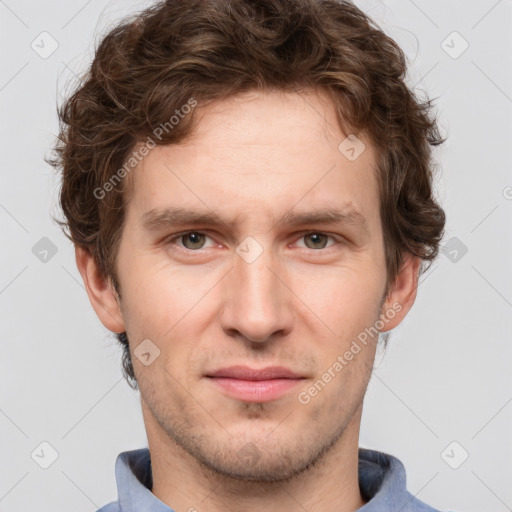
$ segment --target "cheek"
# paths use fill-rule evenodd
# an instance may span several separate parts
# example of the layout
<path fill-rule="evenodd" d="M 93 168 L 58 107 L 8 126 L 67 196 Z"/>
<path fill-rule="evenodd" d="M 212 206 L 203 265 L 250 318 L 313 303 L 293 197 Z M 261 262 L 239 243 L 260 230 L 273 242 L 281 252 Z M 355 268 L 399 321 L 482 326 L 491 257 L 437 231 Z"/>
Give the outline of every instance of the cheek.
<path fill-rule="evenodd" d="M 375 316 L 379 314 L 379 304 L 385 290 L 385 274 L 369 264 L 347 266 L 341 266 L 329 268 L 313 267 L 308 269 L 307 278 L 304 277 L 305 272 L 300 272 L 298 268 L 293 270 L 295 280 L 293 288 L 306 306 L 329 324 L 348 326 L 373 321 Z"/>
<path fill-rule="evenodd" d="M 160 338 L 175 322 L 174 318 L 177 314 L 180 304 L 177 299 L 179 292 L 172 286 L 172 282 L 164 278 L 149 265 L 142 262 L 139 264 L 132 264 L 125 272 L 123 283 L 123 291 L 122 310 L 125 323 L 132 337 L 143 338 Z"/>
<path fill-rule="evenodd" d="M 187 378 L 183 373 L 188 366 L 188 362 L 209 324 L 215 316 L 215 309 L 220 305 L 214 286 L 219 277 L 215 272 L 208 273 L 198 267 L 191 270 L 173 268 L 167 263 L 156 262 L 151 258 L 140 258 L 139 262 L 131 267 L 131 273 L 127 274 L 127 284 L 122 311 L 129 339 L 134 350 L 142 340 L 149 339 L 157 345 L 160 351 L 156 368 L 165 369 L 182 378 Z"/>
<path fill-rule="evenodd" d="M 362 393 L 368 380 L 373 362 L 378 337 L 372 328 L 379 317 L 379 308 L 385 284 L 380 275 L 366 281 L 359 276 L 346 274 L 344 278 L 325 280 L 324 284 L 330 288 L 321 293 L 314 286 L 304 291 L 316 297 L 316 305 L 310 309 L 318 313 L 320 320 L 314 319 L 315 325 L 310 327 L 315 333 L 326 332 L 325 336 L 316 336 L 316 352 L 319 359 L 319 370 L 321 374 L 331 371 L 325 377 L 325 381 L 334 382 L 329 387 L 330 391 L 324 397 L 334 397 L 349 390 Z"/>

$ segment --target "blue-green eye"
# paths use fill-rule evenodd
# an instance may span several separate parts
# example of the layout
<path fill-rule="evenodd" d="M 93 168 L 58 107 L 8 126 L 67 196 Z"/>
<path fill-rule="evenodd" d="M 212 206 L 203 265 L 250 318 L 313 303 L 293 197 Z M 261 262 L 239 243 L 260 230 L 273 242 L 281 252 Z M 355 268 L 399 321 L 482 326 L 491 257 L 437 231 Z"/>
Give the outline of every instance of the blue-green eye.
<path fill-rule="evenodd" d="M 189 231 L 187 232 L 176 235 L 168 240 L 168 242 L 176 244 L 181 248 L 192 252 L 209 248 L 205 246 L 207 238 L 208 239 L 212 240 L 211 237 L 200 231 Z M 323 249 L 328 248 L 329 239 L 335 243 L 333 236 L 320 232 L 309 232 L 301 235 L 297 240 L 305 240 L 304 245 L 300 247 L 317 251 Z"/>
<path fill-rule="evenodd" d="M 320 232 L 312 232 L 305 234 L 302 238 L 306 241 L 306 245 L 308 248 L 316 250 L 325 248 L 329 238 L 331 238 L 330 236 Z M 311 245 L 308 244 L 307 241 L 311 241 Z"/>
<path fill-rule="evenodd" d="M 210 238 L 203 233 L 196 231 L 192 231 L 183 234 L 178 237 L 182 243 L 185 248 L 191 250 L 199 249 L 203 249 L 204 243 L 205 238 Z"/>

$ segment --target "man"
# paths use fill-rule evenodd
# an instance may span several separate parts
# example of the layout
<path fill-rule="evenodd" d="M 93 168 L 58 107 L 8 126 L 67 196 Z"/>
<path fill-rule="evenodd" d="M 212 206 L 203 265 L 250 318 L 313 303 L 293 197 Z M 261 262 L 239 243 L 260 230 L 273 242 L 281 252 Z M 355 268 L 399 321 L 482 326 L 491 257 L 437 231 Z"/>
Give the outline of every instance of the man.
<path fill-rule="evenodd" d="M 102 511 L 299 511 L 434 511 L 406 491 L 404 466 L 391 455 L 358 448 L 361 412 L 379 338 L 401 322 L 415 301 L 419 274 L 436 255 L 446 219 L 432 192 L 431 146 L 443 143 L 427 103 L 420 103 L 404 84 L 405 62 L 400 48 L 351 3 L 332 0 L 171 0 L 159 3 L 113 29 L 101 42 L 85 81 L 61 108 L 61 134 L 54 163 L 63 173 L 61 204 L 66 218 L 62 223 L 76 248 L 76 260 L 94 310 L 105 327 L 117 335 L 124 348 L 123 365 L 127 379 L 140 395 L 149 448 L 121 453 L 116 463 L 119 500 L 104 507 Z"/>

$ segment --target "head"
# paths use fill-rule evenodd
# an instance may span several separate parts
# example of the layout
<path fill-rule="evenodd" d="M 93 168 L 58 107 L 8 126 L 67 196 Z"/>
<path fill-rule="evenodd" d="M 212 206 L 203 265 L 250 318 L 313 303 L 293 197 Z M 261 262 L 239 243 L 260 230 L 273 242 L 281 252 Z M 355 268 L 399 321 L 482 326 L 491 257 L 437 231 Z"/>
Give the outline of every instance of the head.
<path fill-rule="evenodd" d="M 270 480 L 297 473 L 312 464 L 358 420 L 378 338 L 401 322 L 414 302 L 419 274 L 436 257 L 444 226 L 444 213 L 433 197 L 431 147 L 442 143 L 429 101 L 420 101 L 405 84 L 406 64 L 402 50 L 352 3 L 332 0 L 183 0 L 163 1 L 119 25 L 103 39 L 84 81 L 60 109 L 61 131 L 53 163 L 62 173 L 61 205 L 66 219 L 60 221 L 76 248 L 77 263 L 98 318 L 123 343 L 123 369 L 130 384 L 140 389 L 147 429 L 176 443 L 206 466 L 236 477 Z M 293 390 L 276 399 L 261 401 L 228 397 L 211 378 L 217 369 L 235 365 L 288 367 L 302 378 Z M 240 454 L 248 445 L 258 452 L 258 460 L 248 468 Z M 290 419 L 275 428 L 287 413 Z"/>

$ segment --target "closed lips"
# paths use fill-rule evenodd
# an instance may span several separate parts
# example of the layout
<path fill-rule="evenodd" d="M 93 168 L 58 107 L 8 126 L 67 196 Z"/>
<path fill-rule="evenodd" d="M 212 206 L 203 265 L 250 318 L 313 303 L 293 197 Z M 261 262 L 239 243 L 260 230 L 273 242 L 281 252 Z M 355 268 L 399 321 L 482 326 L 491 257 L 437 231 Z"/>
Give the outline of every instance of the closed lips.
<path fill-rule="evenodd" d="M 212 378 L 226 378 L 251 381 L 258 381 L 280 379 L 302 379 L 303 377 L 288 369 L 283 367 L 269 367 L 261 369 L 254 369 L 243 366 L 231 366 L 233 367 L 223 368 L 207 374 L 206 376 Z"/>

